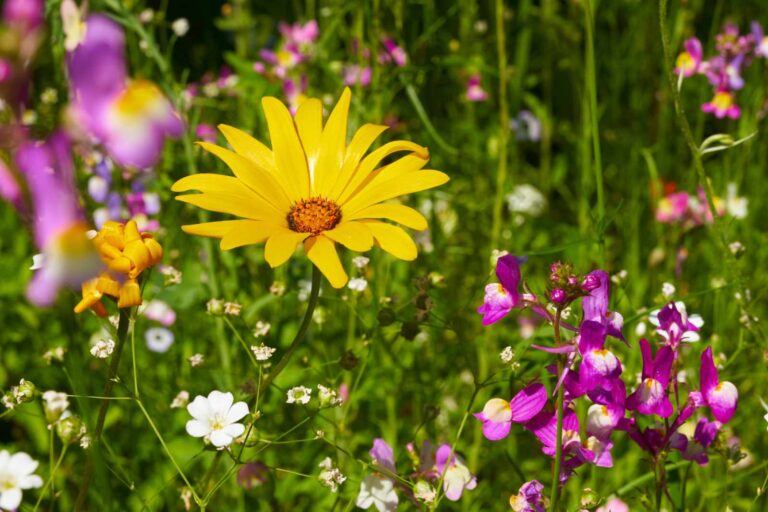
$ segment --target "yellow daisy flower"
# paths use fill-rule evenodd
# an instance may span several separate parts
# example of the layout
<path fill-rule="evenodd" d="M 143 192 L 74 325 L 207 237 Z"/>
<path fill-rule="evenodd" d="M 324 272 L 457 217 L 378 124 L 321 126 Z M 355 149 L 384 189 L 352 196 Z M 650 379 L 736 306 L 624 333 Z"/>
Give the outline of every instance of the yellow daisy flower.
<path fill-rule="evenodd" d="M 365 155 L 377 137 L 388 128 L 382 125 L 366 124 L 358 130 L 347 145 L 347 122 L 351 93 L 347 87 L 323 127 L 322 102 L 315 98 L 303 100 L 293 118 L 283 103 L 272 97 L 263 98 L 262 103 L 270 134 L 272 149 L 240 130 L 226 125 L 218 126 L 234 151 L 209 143 L 199 142 L 202 147 L 225 162 L 235 177 L 208 173 L 191 175 L 176 181 L 171 190 L 175 192 L 197 190 L 202 193 L 181 195 L 175 199 L 212 211 L 242 217 L 237 219 L 181 226 L 186 233 L 221 239 L 221 250 L 265 242 L 265 258 L 272 268 L 285 264 L 301 242 L 307 256 L 337 289 L 349 281 L 335 248 L 336 242 L 358 253 L 371 249 L 375 241 L 382 249 L 403 260 L 414 260 L 417 255 L 416 244 L 402 228 L 382 221 L 390 220 L 416 230 L 427 229 L 427 220 L 416 209 L 388 201 L 403 195 L 432 188 L 448 182 L 449 177 L 440 171 L 423 169 L 429 158 L 428 149 L 408 141 L 392 141 Z M 396 160 L 382 161 L 395 153 L 407 153 Z"/>

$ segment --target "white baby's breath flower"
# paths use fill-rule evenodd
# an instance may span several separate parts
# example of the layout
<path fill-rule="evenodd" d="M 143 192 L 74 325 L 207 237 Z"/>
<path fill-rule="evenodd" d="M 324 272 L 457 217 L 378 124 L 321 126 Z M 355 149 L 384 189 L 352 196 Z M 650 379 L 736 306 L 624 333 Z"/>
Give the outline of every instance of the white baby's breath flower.
<path fill-rule="evenodd" d="M 276 348 L 270 347 L 262 343 L 262 344 L 258 346 L 252 345 L 251 350 L 254 354 L 256 360 L 261 361 L 267 361 L 272 357 L 276 350 Z"/>
<path fill-rule="evenodd" d="M 341 472 L 339 468 L 333 466 L 333 462 L 331 461 L 330 457 L 326 457 L 318 466 L 322 469 L 318 477 L 322 485 L 327 487 L 334 493 L 338 491 L 338 487 L 347 479 Z"/>
<path fill-rule="evenodd" d="M 676 289 L 674 285 L 670 283 L 666 282 L 662 284 L 662 295 L 666 300 L 670 300 L 674 295 L 676 291 Z"/>
<path fill-rule="evenodd" d="M 115 342 L 111 339 L 100 339 L 91 347 L 90 351 L 91 355 L 97 358 L 101 359 L 105 359 L 110 356 L 113 352 L 115 347 Z"/>
<path fill-rule="evenodd" d="M 736 255 L 740 254 L 745 250 L 745 246 L 740 242 L 739 241 L 735 241 L 731 243 L 730 243 L 728 247 L 732 254 Z"/>
<path fill-rule="evenodd" d="M 253 337 L 257 338 L 265 336 L 268 334 L 271 328 L 271 324 L 267 322 L 259 320 L 256 324 L 253 331 Z"/>
<path fill-rule="evenodd" d="M 368 257 L 362 256 L 357 256 L 352 259 L 353 264 L 356 268 L 360 269 L 364 268 L 369 264 L 370 260 Z"/>
<path fill-rule="evenodd" d="M 243 306 L 238 303 L 234 302 L 225 302 L 224 305 L 224 314 L 230 316 L 239 316 L 241 312 Z"/>
<path fill-rule="evenodd" d="M 348 288 L 354 291 L 358 292 L 362 292 L 366 289 L 368 284 L 366 279 L 361 277 L 357 277 L 349 280 L 348 284 Z"/>
<path fill-rule="evenodd" d="M 204 362 L 204 358 L 203 354 L 197 353 L 188 358 L 189 363 L 193 367 L 197 367 L 201 366 Z"/>
<path fill-rule="evenodd" d="M 342 404 L 342 399 L 338 395 L 336 390 L 325 386 L 319 383 L 317 387 L 319 392 L 318 396 L 321 406 L 334 406 Z"/>
<path fill-rule="evenodd" d="M 304 386 L 297 386 L 288 390 L 286 403 L 291 404 L 295 403 L 304 405 L 308 403 L 311 397 L 312 389 L 308 388 Z"/>
<path fill-rule="evenodd" d="M 514 213 L 522 213 L 534 216 L 540 215 L 546 207 L 547 203 L 546 199 L 542 193 L 535 187 L 529 184 L 522 184 L 514 187 L 511 193 L 506 196 L 506 200 L 510 211 Z"/>
<path fill-rule="evenodd" d="M 506 346 L 499 355 L 502 362 L 506 364 L 510 364 L 514 359 L 515 355 L 513 351 L 511 346 Z"/>
<path fill-rule="evenodd" d="M 215 446 L 222 449 L 232 443 L 234 439 L 245 432 L 245 426 L 239 422 L 249 413 L 248 405 L 242 401 L 234 403 L 234 398 L 232 393 L 214 390 L 206 397 L 199 395 L 195 397 L 194 401 L 187 405 L 187 410 L 193 418 L 186 423 L 186 430 L 192 437 L 205 437 Z"/>
<path fill-rule="evenodd" d="M 185 18 L 179 18 L 172 23 L 171 27 L 175 35 L 179 37 L 186 35 L 190 28 L 188 20 Z"/>
<path fill-rule="evenodd" d="M 182 389 L 177 395 L 170 404 L 170 408 L 174 409 L 177 408 L 181 408 L 186 407 L 189 401 L 190 396 L 188 391 Z"/>
<path fill-rule="evenodd" d="M 54 360 L 57 361 L 62 362 L 64 357 L 65 351 L 64 347 L 55 347 L 50 349 L 44 353 L 42 357 L 46 362 L 49 366 Z"/>

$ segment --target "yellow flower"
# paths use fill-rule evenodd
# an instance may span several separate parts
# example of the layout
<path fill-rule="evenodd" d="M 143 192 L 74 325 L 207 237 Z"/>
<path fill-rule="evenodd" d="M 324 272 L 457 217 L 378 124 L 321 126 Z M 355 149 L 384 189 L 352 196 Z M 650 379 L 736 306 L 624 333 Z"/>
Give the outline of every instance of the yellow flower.
<path fill-rule="evenodd" d="M 416 245 L 404 230 L 382 220 L 390 220 L 417 230 L 427 229 L 427 221 L 417 210 L 401 204 L 386 202 L 403 195 L 432 188 L 448 182 L 449 177 L 440 171 L 423 169 L 429 158 L 428 149 L 408 141 L 392 141 L 364 156 L 375 140 L 387 127 L 382 125 L 366 124 L 359 129 L 347 145 L 347 120 L 351 96 L 350 89 L 346 89 L 323 127 L 322 103 L 317 99 L 304 99 L 293 118 L 281 101 L 271 97 L 263 98 L 262 103 L 270 134 L 272 149 L 238 129 L 225 125 L 218 126 L 234 151 L 204 142 L 198 143 L 227 164 L 235 177 L 205 173 L 188 176 L 176 182 L 171 189 L 175 192 L 197 190 L 202 193 L 181 195 L 177 199 L 207 210 L 234 215 L 242 219 L 181 226 L 186 233 L 221 239 L 221 250 L 265 242 L 265 259 L 274 268 L 286 262 L 301 242 L 307 256 L 337 289 L 349 281 L 335 248 L 336 242 L 358 253 L 371 249 L 375 241 L 382 249 L 403 260 L 413 260 L 417 255 Z M 408 153 L 395 160 L 387 157 L 402 152 Z"/>
<path fill-rule="evenodd" d="M 112 221 L 106 222 L 93 241 L 108 270 L 82 284 L 82 299 L 73 310 L 78 314 L 90 308 L 101 316 L 106 316 L 107 312 L 101 301 L 102 296 L 107 295 L 117 299 L 118 309 L 141 305 L 142 301 L 140 287 L 137 279 L 142 272 L 160 261 L 163 253 L 162 246 L 148 233 L 140 233 L 134 220 L 123 224 Z"/>

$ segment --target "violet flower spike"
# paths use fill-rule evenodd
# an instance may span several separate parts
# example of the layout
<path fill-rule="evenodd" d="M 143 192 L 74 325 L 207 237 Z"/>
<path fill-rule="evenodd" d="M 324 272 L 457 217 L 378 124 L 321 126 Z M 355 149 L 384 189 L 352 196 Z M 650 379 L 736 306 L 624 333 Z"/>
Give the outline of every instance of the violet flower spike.
<path fill-rule="evenodd" d="M 542 410 L 547 400 L 547 392 L 543 385 L 538 383 L 529 385 L 514 396 L 509 402 L 500 398 L 492 398 L 485 405 L 482 411 L 473 415 L 483 422 L 483 435 L 488 439 L 494 441 L 503 439 L 509 434 L 512 423 L 524 423 L 530 420 Z"/>
<path fill-rule="evenodd" d="M 606 271 L 598 269 L 589 273 L 584 280 L 599 280 L 599 286 L 594 287 L 582 300 L 583 320 L 599 322 L 605 326 L 607 335 L 625 341 L 625 339 L 621 332 L 624 321 L 622 316 L 617 312 L 609 311 L 610 283 L 610 277 Z"/>
<path fill-rule="evenodd" d="M 666 418 L 672 414 L 673 408 L 667 394 L 667 388 L 669 383 L 671 367 L 674 359 L 674 354 L 671 348 L 667 346 L 662 346 L 653 359 L 650 344 L 646 339 L 640 339 L 640 345 L 643 361 L 642 381 L 637 389 L 627 400 L 627 409 L 637 411 L 642 414 L 654 414 Z"/>
<path fill-rule="evenodd" d="M 701 355 L 700 378 L 701 392 L 690 392 L 689 397 L 696 407 L 709 406 L 715 419 L 724 424 L 730 421 L 736 410 L 738 399 L 738 391 L 735 385 L 728 381 L 719 381 L 718 373 L 713 360 L 712 348 L 708 347 Z"/>

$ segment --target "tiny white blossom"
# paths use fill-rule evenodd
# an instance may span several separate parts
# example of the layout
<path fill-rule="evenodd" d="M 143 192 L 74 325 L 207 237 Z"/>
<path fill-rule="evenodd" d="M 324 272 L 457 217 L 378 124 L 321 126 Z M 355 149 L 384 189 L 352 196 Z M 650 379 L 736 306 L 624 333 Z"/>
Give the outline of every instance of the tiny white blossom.
<path fill-rule="evenodd" d="M 357 508 L 367 509 L 374 505 L 379 512 L 393 512 L 397 509 L 398 503 L 398 498 L 393 481 L 378 474 L 372 474 L 365 477 L 361 483 L 360 489 L 356 501 Z"/>
<path fill-rule="evenodd" d="M 278 296 L 282 296 L 286 290 L 286 284 L 280 281 L 276 281 L 271 284 L 269 291 L 273 295 Z"/>
<path fill-rule="evenodd" d="M 164 353 L 168 351 L 173 344 L 175 339 L 174 334 L 170 330 L 163 327 L 155 327 L 145 330 L 145 336 L 146 344 L 150 351 L 158 353 Z"/>
<path fill-rule="evenodd" d="M 261 361 L 265 361 L 270 359 L 273 355 L 277 349 L 266 345 L 262 343 L 262 344 L 258 346 L 252 345 L 250 350 L 254 353 L 256 360 Z"/>
<path fill-rule="evenodd" d="M 325 386 L 319 383 L 317 387 L 319 392 L 318 396 L 321 406 L 333 406 L 340 405 L 343 401 L 338 395 L 335 389 L 330 388 Z"/>
<path fill-rule="evenodd" d="M 186 432 L 194 437 L 203 437 L 209 439 L 211 443 L 218 448 L 224 448 L 233 442 L 235 438 L 245 433 L 245 426 L 240 422 L 249 412 L 248 405 L 242 401 L 234 403 L 234 398 L 232 393 L 214 390 L 206 397 L 199 395 L 195 397 L 194 401 L 187 405 L 187 410 L 193 419 L 188 421 L 186 425 Z"/>
<path fill-rule="evenodd" d="M 41 94 L 41 101 L 46 104 L 55 104 L 58 100 L 58 91 L 54 88 L 49 87 L 44 90 Z"/>
<path fill-rule="evenodd" d="M 291 404 L 297 403 L 303 405 L 309 402 L 311 397 L 312 389 L 308 388 L 304 386 L 297 386 L 288 390 L 286 403 Z"/>
<path fill-rule="evenodd" d="M 42 478 L 34 473 L 37 468 L 39 463 L 31 458 L 27 453 L 22 452 L 18 452 L 12 455 L 7 450 L 0 450 L 0 509 L 11 511 L 19 509 L 22 499 L 22 491 L 33 488 L 38 488 L 42 486 L 43 482 Z"/>
<path fill-rule="evenodd" d="M 204 358 L 203 354 L 197 353 L 188 358 L 189 363 L 193 367 L 197 367 L 201 366 L 204 362 Z"/>
<path fill-rule="evenodd" d="M 326 457 L 318 466 L 322 469 L 318 477 L 322 485 L 327 487 L 334 493 L 338 491 L 338 487 L 347 479 L 341 472 L 339 468 L 333 466 L 333 462 L 331 461 L 330 457 Z"/>
<path fill-rule="evenodd" d="M 764 414 L 764 419 L 767 423 L 768 421 L 768 404 L 765 403 L 762 398 L 759 398 L 761 404 L 766 411 L 767 411 L 765 415 Z"/>
<path fill-rule="evenodd" d="M 190 27 L 187 18 L 179 18 L 173 22 L 171 26 L 173 31 L 176 36 L 182 37 L 188 33 Z"/>
<path fill-rule="evenodd" d="M 224 301 L 220 299 L 214 299 L 209 300 L 206 304 L 206 309 L 209 314 L 215 315 L 219 315 L 223 314 L 224 308 Z"/>
<path fill-rule="evenodd" d="M 414 487 L 414 497 L 418 500 L 422 501 L 426 503 L 430 503 L 434 502 L 437 496 L 436 489 L 427 482 L 423 480 L 419 480 Z"/>
<path fill-rule="evenodd" d="M 166 286 L 173 284 L 177 284 L 181 283 L 182 279 L 182 272 L 171 266 L 165 265 L 160 267 L 160 273 L 165 277 L 164 284 Z"/>
<path fill-rule="evenodd" d="M 500 358 L 502 362 L 506 364 L 510 364 L 513 360 L 515 356 L 511 346 L 508 346 L 504 348 L 500 354 Z"/>
<path fill-rule="evenodd" d="M 100 359 L 104 359 L 108 357 L 113 353 L 115 346 L 115 342 L 111 339 L 100 339 L 91 347 L 90 351 L 91 355 L 95 357 Z"/>
<path fill-rule="evenodd" d="M 735 241 L 731 243 L 730 243 L 728 247 L 732 254 L 737 255 L 741 253 L 745 250 L 745 246 L 740 242 L 739 241 Z"/>
<path fill-rule="evenodd" d="M 253 331 L 253 336 L 256 338 L 262 337 L 267 335 L 271 329 L 271 325 L 270 323 L 259 320 L 256 324 Z"/>
<path fill-rule="evenodd" d="M 153 10 L 149 8 L 142 10 L 139 15 L 139 19 L 141 23 L 147 24 L 147 23 L 151 22 L 154 17 L 154 13 L 155 14 Z"/>
<path fill-rule="evenodd" d="M 89 435 L 83 434 L 80 439 L 80 440 L 79 444 L 82 449 L 87 449 L 90 447 L 92 439 Z"/>
<path fill-rule="evenodd" d="M 638 337 L 642 337 L 646 334 L 647 328 L 645 322 L 640 322 L 636 325 L 635 329 L 635 333 Z"/>
<path fill-rule="evenodd" d="M 370 260 L 368 257 L 362 256 L 357 256 L 352 259 L 353 264 L 356 268 L 360 269 L 364 268 L 369 264 Z"/>
<path fill-rule="evenodd" d="M 522 184 L 514 187 L 511 193 L 506 196 L 506 200 L 510 211 L 514 213 L 522 213 L 534 216 L 540 215 L 546 207 L 547 203 L 545 196 L 539 190 L 533 186 L 528 184 Z"/>
<path fill-rule="evenodd" d="M 68 409 L 70 404 L 66 393 L 54 391 L 55 390 L 48 390 L 43 393 L 42 398 L 45 402 L 44 406 L 47 413 L 49 413 L 53 416 L 60 417 L 62 413 Z"/>
<path fill-rule="evenodd" d="M 190 396 L 188 391 L 184 390 L 179 392 L 170 405 L 170 408 L 181 408 L 186 407 L 189 401 Z"/>
<path fill-rule="evenodd" d="M 348 288 L 354 291 L 358 292 L 362 292 L 366 289 L 368 284 L 366 279 L 361 277 L 357 277 L 349 280 L 348 284 Z"/>
<path fill-rule="evenodd" d="M 234 302 L 225 302 L 224 305 L 224 314 L 230 316 L 239 316 L 241 312 L 243 306 L 238 303 Z"/>
<path fill-rule="evenodd" d="M 55 347 L 50 349 L 44 353 L 42 357 L 46 362 L 49 366 L 54 360 L 62 362 L 64 357 L 65 351 L 64 347 Z"/>
<path fill-rule="evenodd" d="M 674 295 L 676 291 L 676 289 L 674 285 L 670 283 L 666 282 L 662 284 L 662 295 L 666 300 L 670 300 Z"/>

